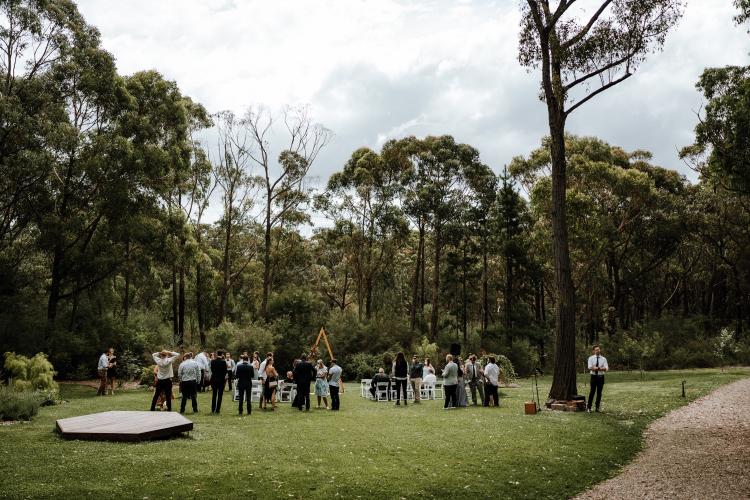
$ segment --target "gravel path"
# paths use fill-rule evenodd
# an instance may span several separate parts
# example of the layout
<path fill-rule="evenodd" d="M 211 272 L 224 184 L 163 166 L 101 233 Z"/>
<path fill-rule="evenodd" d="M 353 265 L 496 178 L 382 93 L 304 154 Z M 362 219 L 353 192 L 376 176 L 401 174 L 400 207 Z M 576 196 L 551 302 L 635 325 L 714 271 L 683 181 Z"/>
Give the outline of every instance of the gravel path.
<path fill-rule="evenodd" d="M 709 499 L 750 499 L 750 379 L 745 379 L 722 387 L 684 407 L 673 411 L 650 425 L 645 433 L 646 444 L 643 451 L 617 476 L 598 485 L 576 498 L 585 499 Z"/>

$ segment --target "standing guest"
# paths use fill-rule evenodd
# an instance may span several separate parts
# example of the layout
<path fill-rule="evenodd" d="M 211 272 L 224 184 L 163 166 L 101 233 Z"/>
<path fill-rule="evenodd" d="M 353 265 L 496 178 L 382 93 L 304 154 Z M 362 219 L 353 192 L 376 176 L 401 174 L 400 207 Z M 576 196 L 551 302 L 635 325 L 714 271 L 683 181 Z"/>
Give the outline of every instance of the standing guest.
<path fill-rule="evenodd" d="M 595 411 L 599 413 L 604 380 L 604 376 L 608 369 L 608 364 L 606 358 L 601 355 L 600 345 L 593 345 L 593 355 L 588 358 L 588 368 L 591 374 L 590 385 L 590 390 L 587 407 L 587 411 L 591 413 L 592 403 L 596 393 Z"/>
<path fill-rule="evenodd" d="M 396 386 L 396 394 L 397 398 L 396 405 L 400 405 L 400 400 L 402 389 L 403 391 L 404 401 L 404 405 L 407 406 L 407 390 L 408 366 L 403 352 L 398 352 L 392 366 L 392 377 L 394 378 Z"/>
<path fill-rule="evenodd" d="M 102 396 L 106 395 L 107 376 L 107 372 L 109 367 L 109 358 L 110 354 L 114 353 L 114 348 L 110 348 L 101 355 L 98 362 L 97 372 L 100 382 L 97 394 Z"/>
<path fill-rule="evenodd" d="M 444 367 L 442 375 L 444 379 L 444 387 L 445 393 L 444 410 L 456 406 L 456 394 L 458 383 L 458 368 L 457 364 L 453 362 L 453 356 L 449 353 L 446 357 L 446 366 Z"/>
<path fill-rule="evenodd" d="M 457 359 L 458 373 L 458 379 L 456 393 L 455 407 L 459 408 L 464 407 L 468 407 L 468 400 L 465 385 L 465 377 L 464 379 L 465 369 L 464 364 L 462 358 L 458 357 Z"/>
<path fill-rule="evenodd" d="M 195 360 L 198 365 L 201 372 L 200 378 L 198 382 L 198 389 L 201 393 L 204 391 L 209 370 L 209 361 L 208 352 L 204 350 L 199 353 L 195 358 Z"/>
<path fill-rule="evenodd" d="M 109 365 L 107 372 L 107 381 L 109 388 L 109 393 L 114 396 L 114 388 L 117 375 L 116 370 L 117 360 L 114 354 L 114 349 L 110 348 L 110 352 L 108 357 Z"/>
<path fill-rule="evenodd" d="M 330 364 L 330 368 L 328 372 L 329 383 L 329 387 L 331 398 L 331 409 L 337 412 L 340 408 L 340 400 L 339 391 L 341 382 L 342 368 L 336 363 L 336 359 L 332 357 Z"/>
<path fill-rule="evenodd" d="M 418 356 L 414 354 L 412 359 L 412 363 L 410 371 L 410 380 L 414 396 L 414 404 L 420 404 L 421 396 L 421 390 L 424 366 L 423 364 L 419 362 Z"/>
<path fill-rule="evenodd" d="M 329 388 L 327 380 L 328 371 L 324 364 L 322 359 L 317 360 L 315 390 L 314 391 L 317 397 L 317 408 L 320 408 L 321 404 L 321 397 L 323 400 L 325 405 L 325 409 L 329 410 L 328 401 Z"/>
<path fill-rule="evenodd" d="M 431 363 L 429 358 L 426 357 L 424 361 L 423 371 L 422 378 L 424 379 L 427 375 L 428 374 L 430 369 L 431 369 L 434 375 L 435 369 Z"/>
<path fill-rule="evenodd" d="M 210 365 L 211 373 L 212 400 L 211 411 L 213 413 L 219 414 L 221 406 L 227 370 L 227 366 L 226 361 L 223 356 L 223 351 L 219 350 L 213 358 Z"/>
<path fill-rule="evenodd" d="M 296 366 L 293 372 L 293 377 L 296 382 L 298 394 L 300 395 L 299 406 L 299 411 L 302 411 L 303 404 L 308 412 L 310 408 L 310 384 L 316 375 L 316 372 L 312 364 L 307 361 L 307 355 L 303 354 L 300 359 L 300 363 Z"/>
<path fill-rule="evenodd" d="M 264 393 L 264 402 L 263 409 L 267 409 L 268 403 L 270 402 L 272 406 L 272 410 L 276 410 L 276 396 L 278 384 L 278 373 L 273 365 L 273 358 L 267 360 L 265 370 Z"/>
<path fill-rule="evenodd" d="M 483 370 L 477 362 L 477 358 L 475 354 L 471 354 L 465 368 L 466 372 L 465 374 L 470 390 L 473 405 L 483 404 L 484 400 L 484 395 Z M 479 400 L 477 400 L 477 391 L 479 394 Z"/>
<path fill-rule="evenodd" d="M 199 383 L 201 376 L 201 370 L 199 365 L 190 352 L 186 352 L 183 357 L 183 360 L 178 369 L 179 386 L 181 395 L 180 414 L 185 412 L 187 400 L 190 399 L 192 404 L 193 413 L 198 413 L 197 398 L 197 392 Z"/>
<path fill-rule="evenodd" d="M 235 375 L 239 398 L 239 415 L 242 415 L 243 411 L 243 402 L 246 402 L 247 415 L 251 415 L 251 402 L 252 382 L 255 378 L 255 368 L 249 361 L 249 356 L 244 352 L 235 368 Z"/>
<path fill-rule="evenodd" d="M 171 411 L 172 389 L 172 379 L 174 375 L 172 364 L 179 355 L 179 353 L 166 350 L 162 350 L 161 352 L 153 353 L 152 357 L 157 366 L 156 389 L 152 401 L 150 410 L 155 411 L 156 404 L 161 394 L 164 395 L 168 411 Z"/>
<path fill-rule="evenodd" d="M 428 397 L 429 399 L 434 400 L 435 398 L 435 385 L 437 381 L 437 378 L 434 372 L 433 367 L 429 367 L 427 373 L 424 377 L 423 382 L 427 391 Z"/>
<path fill-rule="evenodd" d="M 287 372 L 287 378 L 292 381 L 296 384 L 296 380 L 294 380 L 294 370 L 301 360 L 296 358 L 293 362 L 292 370 Z M 299 390 L 296 388 L 295 393 L 294 401 L 293 399 L 291 406 L 294 408 L 300 408 L 299 400 L 300 400 Z"/>
<path fill-rule="evenodd" d="M 484 375 L 486 379 L 484 390 L 485 394 L 485 397 L 483 406 L 487 407 L 490 406 L 490 401 L 492 398 L 494 406 L 499 406 L 499 399 L 498 392 L 500 369 L 496 363 L 496 359 L 492 356 L 489 356 L 487 365 L 484 368 Z"/>
<path fill-rule="evenodd" d="M 258 370 L 258 377 L 261 387 L 265 387 L 266 372 L 265 370 L 268 362 L 272 359 L 273 353 L 266 353 L 266 357 L 260 364 Z M 259 408 L 263 409 L 265 396 L 265 391 L 261 389 L 260 397 Z"/>
<path fill-rule="evenodd" d="M 227 366 L 227 377 L 228 389 L 231 393 L 232 389 L 232 382 L 236 365 L 235 361 L 232 358 L 230 352 L 225 352 L 225 358 Z"/>
<path fill-rule="evenodd" d="M 371 380 L 370 389 L 373 399 L 377 399 L 376 393 L 379 383 L 387 383 L 387 398 L 390 402 L 391 384 L 390 379 L 385 373 L 383 368 L 379 368 L 378 372 L 375 375 Z"/>
<path fill-rule="evenodd" d="M 252 364 L 256 372 L 258 372 L 260 368 L 260 359 L 259 354 L 256 350 L 253 354 L 252 360 L 251 364 Z"/>

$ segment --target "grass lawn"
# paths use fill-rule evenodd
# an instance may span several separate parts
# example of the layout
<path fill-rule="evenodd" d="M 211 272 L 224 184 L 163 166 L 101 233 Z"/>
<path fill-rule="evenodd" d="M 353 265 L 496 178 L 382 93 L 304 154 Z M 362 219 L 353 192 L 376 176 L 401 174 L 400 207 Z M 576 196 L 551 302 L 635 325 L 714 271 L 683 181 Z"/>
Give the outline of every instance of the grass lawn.
<path fill-rule="evenodd" d="M 110 443 L 61 440 L 53 431 L 55 419 L 108 410 L 147 410 L 152 396 L 148 390 L 121 391 L 113 397 L 96 397 L 94 388 L 63 385 L 64 404 L 42 409 L 33 422 L 0 426 L 0 498 L 214 498 L 219 497 L 280 498 L 415 498 L 419 497 L 512 498 L 566 498 L 614 474 L 640 450 L 642 431 L 651 420 L 728 382 L 750 376 L 750 369 L 740 369 L 649 372 L 642 381 L 638 372 L 607 374 L 601 414 L 544 412 L 536 416 L 523 416 L 523 402 L 531 397 L 530 381 L 521 380 L 521 388 L 501 391 L 501 409 L 474 407 L 443 412 L 441 400 L 402 407 L 360 399 L 358 385 L 348 384 L 339 413 L 322 410 L 300 413 L 285 403 L 275 412 L 263 412 L 254 408 L 252 416 L 238 417 L 227 392 L 220 417 L 210 415 L 210 392 L 199 395 L 199 414 L 185 414 L 196 423 L 188 437 L 142 443 Z M 687 399 L 680 398 L 680 381 L 687 380 Z M 544 399 L 550 379 L 540 380 L 540 393 Z M 589 389 L 579 384 L 581 394 Z"/>

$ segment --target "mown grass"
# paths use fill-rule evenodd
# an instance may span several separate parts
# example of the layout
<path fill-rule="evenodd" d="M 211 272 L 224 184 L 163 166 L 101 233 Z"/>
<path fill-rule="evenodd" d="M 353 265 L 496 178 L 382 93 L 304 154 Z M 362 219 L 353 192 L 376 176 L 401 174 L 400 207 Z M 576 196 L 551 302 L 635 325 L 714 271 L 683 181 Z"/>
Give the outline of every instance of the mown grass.
<path fill-rule="evenodd" d="M 536 416 L 523 415 L 523 403 L 531 397 L 530 381 L 521 381 L 521 388 L 502 390 L 502 407 L 442 411 L 442 400 L 401 407 L 360 399 L 358 387 L 352 383 L 342 398 L 342 412 L 314 410 L 304 415 L 284 404 L 275 412 L 253 411 L 252 416 L 238 417 L 227 396 L 220 416 L 209 415 L 210 394 L 200 394 L 198 415 L 185 414 L 195 422 L 195 430 L 183 438 L 131 444 L 61 440 L 53 431 L 55 419 L 108 410 L 143 410 L 149 407 L 150 393 L 145 390 L 120 392 L 113 397 L 99 398 L 91 388 L 64 385 L 65 404 L 44 408 L 32 422 L 0 427 L 0 497 L 11 498 L 265 498 L 533 498 L 567 498 L 612 475 L 641 449 L 643 428 L 655 418 L 719 386 L 750 375 L 750 369 L 654 372 L 650 373 L 611 373 L 604 388 L 603 414 L 544 412 Z M 546 395 L 549 379 L 540 379 L 540 395 Z M 681 398 L 680 381 L 687 380 L 687 399 Z"/>

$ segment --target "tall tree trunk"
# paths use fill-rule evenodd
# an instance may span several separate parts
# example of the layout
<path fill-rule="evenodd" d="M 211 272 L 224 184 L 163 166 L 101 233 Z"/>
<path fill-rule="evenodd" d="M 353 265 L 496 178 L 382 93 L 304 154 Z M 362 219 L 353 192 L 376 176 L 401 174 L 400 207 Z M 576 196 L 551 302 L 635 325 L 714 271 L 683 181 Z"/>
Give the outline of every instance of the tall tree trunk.
<path fill-rule="evenodd" d="M 53 258 L 51 278 L 47 312 L 47 318 L 49 326 L 53 326 L 57 316 L 57 309 L 59 301 L 62 276 L 62 264 L 63 254 L 60 245 L 56 245 L 54 252 Z"/>
<path fill-rule="evenodd" d="M 481 338 L 482 344 L 483 342 L 488 328 L 489 318 L 488 286 L 488 258 L 486 246 L 486 240 L 483 245 L 482 256 L 482 315 Z"/>
<path fill-rule="evenodd" d="M 440 275 L 441 243 L 441 229 L 440 222 L 436 220 L 434 235 L 434 259 L 433 282 L 431 314 L 430 331 L 430 337 L 433 342 L 437 339 L 438 328 L 439 308 Z"/>
<path fill-rule="evenodd" d="M 414 270 L 412 288 L 412 301 L 410 311 L 410 330 L 415 332 L 416 326 L 417 312 L 421 306 L 420 301 L 420 292 L 419 288 L 420 272 L 422 268 L 422 261 L 424 241 L 424 228 L 420 218 L 418 225 L 419 235 L 415 266 Z"/>
<path fill-rule="evenodd" d="M 178 299 L 178 293 L 177 272 L 176 265 L 172 265 L 172 312 L 173 334 L 173 342 L 177 345 L 179 345 L 179 322 Z"/>
<path fill-rule="evenodd" d="M 126 250 L 125 273 L 125 285 L 123 301 L 123 319 L 126 324 L 129 316 L 130 300 L 130 282 L 131 280 L 130 263 L 131 246 L 129 237 L 126 242 Z"/>
<path fill-rule="evenodd" d="M 202 279 L 202 267 L 199 261 L 196 266 L 196 306 L 200 343 L 201 348 L 206 346 L 206 339 L 205 322 L 202 293 L 203 284 Z"/>
<path fill-rule="evenodd" d="M 229 274 L 230 270 L 230 250 L 232 222 L 232 210 L 230 206 L 229 213 L 225 215 L 227 216 L 225 235 L 224 250 L 223 255 L 222 284 L 220 296 L 219 311 L 218 310 L 217 324 L 221 324 L 224 320 L 226 315 L 226 307 L 229 290 L 229 286 L 230 278 Z"/>
<path fill-rule="evenodd" d="M 463 250 L 462 273 L 462 328 L 464 344 L 468 341 L 468 305 L 467 282 L 468 279 L 467 274 L 466 249 L 464 244 Z"/>
<path fill-rule="evenodd" d="M 264 236 L 263 277 L 263 286 L 261 312 L 264 321 L 268 321 L 268 305 L 271 283 L 271 247 L 272 243 L 271 226 L 271 193 L 269 192 L 267 196 L 266 216 Z"/>
<path fill-rule="evenodd" d="M 180 264 L 179 274 L 178 307 L 178 340 L 177 345 L 181 347 L 184 345 L 185 319 L 185 271 L 183 265 Z"/>
<path fill-rule="evenodd" d="M 556 308 L 555 312 L 556 328 L 556 337 L 553 380 L 549 395 L 551 399 L 565 400 L 577 394 L 575 365 L 576 355 L 575 294 L 572 280 L 568 241 L 568 230 L 566 208 L 566 176 L 565 135 L 565 114 L 557 109 L 555 103 L 549 103 L 549 122 L 551 137 L 552 179 L 552 208 L 551 217 L 553 237 L 552 245 L 553 249 L 556 292 Z"/>
<path fill-rule="evenodd" d="M 514 267 L 513 258 L 508 254 L 506 254 L 506 274 L 504 300 L 505 309 L 504 320 L 507 338 L 508 338 L 509 346 L 512 346 L 513 340 L 512 330 L 513 324 L 512 318 L 513 302 L 513 289 Z"/>

